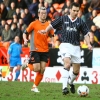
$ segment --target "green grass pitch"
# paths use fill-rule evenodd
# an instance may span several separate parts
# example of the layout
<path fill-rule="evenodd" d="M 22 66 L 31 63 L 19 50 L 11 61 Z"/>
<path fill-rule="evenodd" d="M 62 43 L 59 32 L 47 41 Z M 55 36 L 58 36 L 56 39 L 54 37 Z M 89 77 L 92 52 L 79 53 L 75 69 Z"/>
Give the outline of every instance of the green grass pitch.
<path fill-rule="evenodd" d="M 67 95 L 62 95 L 62 84 L 60 83 L 40 83 L 40 84 L 38 88 L 40 91 L 40 93 L 35 93 L 30 91 L 31 88 L 33 84 L 32 82 L 9 82 L 5 81 L 7 82 L 0 81 L 0 100 L 100 100 L 100 85 L 94 84 L 87 84 L 88 88 L 89 86 L 90 91 L 89 95 L 86 97 L 82 97 L 78 96 L 77 92 L 74 94 L 71 93 Z M 75 84 L 76 88 L 77 90 L 77 88 L 79 85 L 80 84 Z"/>

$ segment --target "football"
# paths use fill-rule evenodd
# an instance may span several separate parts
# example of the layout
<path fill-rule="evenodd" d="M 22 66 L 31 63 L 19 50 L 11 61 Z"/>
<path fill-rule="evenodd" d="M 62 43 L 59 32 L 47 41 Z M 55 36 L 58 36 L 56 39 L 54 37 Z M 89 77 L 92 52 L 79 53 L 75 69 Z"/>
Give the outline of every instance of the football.
<path fill-rule="evenodd" d="M 79 96 L 84 97 L 86 97 L 89 93 L 89 88 L 85 85 L 81 85 L 83 86 L 79 86 L 77 89 L 77 92 Z"/>

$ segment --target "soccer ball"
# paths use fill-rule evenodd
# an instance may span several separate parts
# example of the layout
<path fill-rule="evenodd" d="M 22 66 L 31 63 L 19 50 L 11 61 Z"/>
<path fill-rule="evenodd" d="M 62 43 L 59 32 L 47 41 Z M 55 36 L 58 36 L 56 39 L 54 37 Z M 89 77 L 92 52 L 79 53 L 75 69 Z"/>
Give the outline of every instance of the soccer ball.
<path fill-rule="evenodd" d="M 89 93 L 89 88 L 85 85 L 81 85 L 83 86 L 79 86 L 77 89 L 77 92 L 79 96 L 84 97 L 86 97 Z"/>

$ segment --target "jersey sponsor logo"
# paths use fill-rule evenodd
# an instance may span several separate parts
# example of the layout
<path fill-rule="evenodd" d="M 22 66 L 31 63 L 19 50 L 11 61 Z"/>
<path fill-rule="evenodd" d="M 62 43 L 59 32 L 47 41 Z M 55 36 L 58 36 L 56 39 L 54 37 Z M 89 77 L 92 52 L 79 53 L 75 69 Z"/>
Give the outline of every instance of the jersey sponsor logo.
<path fill-rule="evenodd" d="M 71 32 L 72 31 L 76 32 L 77 31 L 76 27 L 67 27 L 66 30 Z"/>

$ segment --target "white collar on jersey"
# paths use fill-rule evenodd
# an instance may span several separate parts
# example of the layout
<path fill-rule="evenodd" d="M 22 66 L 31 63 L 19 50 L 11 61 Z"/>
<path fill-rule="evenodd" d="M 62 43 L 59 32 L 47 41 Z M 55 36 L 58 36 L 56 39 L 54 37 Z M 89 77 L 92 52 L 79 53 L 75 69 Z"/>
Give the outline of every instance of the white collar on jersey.
<path fill-rule="evenodd" d="M 71 15 L 68 15 L 69 19 L 73 22 L 77 20 L 77 16 L 73 21 L 70 16 Z"/>

